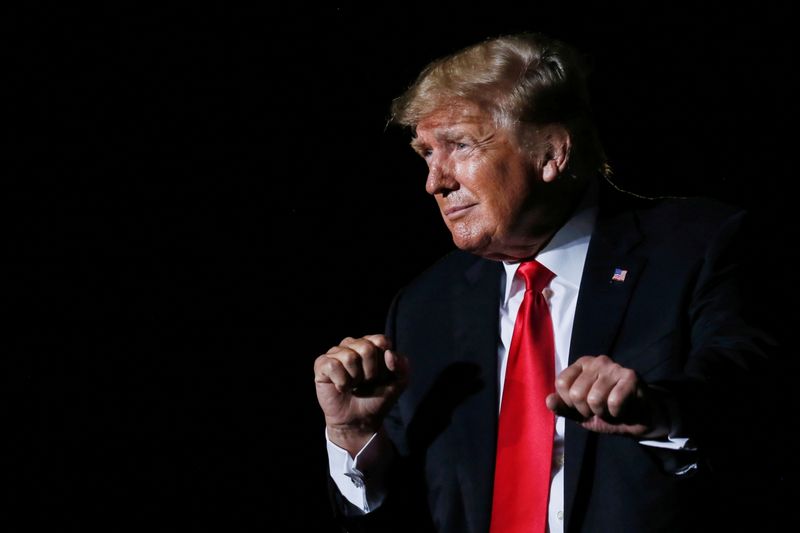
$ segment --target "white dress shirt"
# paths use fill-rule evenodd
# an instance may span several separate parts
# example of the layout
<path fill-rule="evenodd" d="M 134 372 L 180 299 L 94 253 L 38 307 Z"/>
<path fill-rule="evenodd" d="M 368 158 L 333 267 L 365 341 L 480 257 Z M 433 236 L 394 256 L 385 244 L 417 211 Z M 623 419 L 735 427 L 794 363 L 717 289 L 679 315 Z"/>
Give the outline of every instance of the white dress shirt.
<path fill-rule="evenodd" d="M 596 206 L 586 202 L 553 237 L 545 248 L 536 256 L 536 260 L 556 275 L 543 292 L 549 307 L 554 332 L 555 358 L 553 381 L 569 364 L 569 352 L 576 306 L 585 261 L 597 211 Z M 498 345 L 498 358 L 500 395 L 501 401 L 508 353 L 519 308 L 524 297 L 525 283 L 521 277 L 516 275 L 520 263 L 504 263 L 505 273 L 500 311 L 500 341 Z M 556 417 L 551 475 L 550 498 L 548 508 L 548 524 L 550 533 L 563 533 L 564 503 L 564 447 L 565 421 L 563 417 Z"/>
<path fill-rule="evenodd" d="M 548 303 L 554 330 L 555 352 L 555 373 L 553 379 L 568 366 L 570 345 L 576 307 L 584 266 L 597 212 L 593 191 L 589 191 L 587 197 L 568 222 L 558 230 L 544 249 L 536 256 L 536 260 L 556 275 L 543 292 Z M 376 479 L 373 471 L 382 470 L 391 456 L 375 453 L 377 448 L 388 448 L 377 443 L 381 439 L 376 436 L 353 458 L 343 449 L 328 441 L 329 464 L 331 476 L 344 497 L 366 514 L 382 503 L 384 496 L 382 488 L 364 482 L 361 470 L 369 471 L 371 480 Z M 504 263 L 505 274 L 502 278 L 498 351 L 498 372 L 501 403 L 508 351 L 512 338 L 515 322 L 525 291 L 525 281 L 516 275 L 519 263 Z M 549 533 L 562 533 L 564 514 L 564 449 L 565 419 L 556 416 L 548 518 Z M 641 444 L 665 448 L 678 449 L 685 446 L 687 439 L 671 438 L 659 441 L 641 441 Z"/>

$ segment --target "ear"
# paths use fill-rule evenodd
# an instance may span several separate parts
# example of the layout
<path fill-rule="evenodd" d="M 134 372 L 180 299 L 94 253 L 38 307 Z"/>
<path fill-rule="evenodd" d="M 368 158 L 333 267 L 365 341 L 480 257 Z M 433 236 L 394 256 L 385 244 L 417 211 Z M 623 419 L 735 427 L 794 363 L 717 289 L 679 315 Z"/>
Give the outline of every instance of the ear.
<path fill-rule="evenodd" d="M 571 141 L 570 134 L 564 126 L 558 125 L 552 125 L 547 128 L 546 138 L 547 148 L 543 162 L 542 171 L 542 178 L 545 183 L 550 183 L 556 180 L 564 172 L 567 167 L 571 150 Z"/>

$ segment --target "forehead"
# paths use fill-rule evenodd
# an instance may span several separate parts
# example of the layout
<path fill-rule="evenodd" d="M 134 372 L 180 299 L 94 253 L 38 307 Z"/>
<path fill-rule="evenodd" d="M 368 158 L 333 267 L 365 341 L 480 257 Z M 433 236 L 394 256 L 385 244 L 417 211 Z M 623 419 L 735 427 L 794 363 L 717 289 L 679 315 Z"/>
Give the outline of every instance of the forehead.
<path fill-rule="evenodd" d="M 490 113 L 483 110 L 476 104 L 469 102 L 463 102 L 444 108 L 440 108 L 425 116 L 416 126 L 416 135 L 424 137 L 430 134 L 437 136 L 449 132 L 468 130 L 495 130 L 496 126 Z"/>

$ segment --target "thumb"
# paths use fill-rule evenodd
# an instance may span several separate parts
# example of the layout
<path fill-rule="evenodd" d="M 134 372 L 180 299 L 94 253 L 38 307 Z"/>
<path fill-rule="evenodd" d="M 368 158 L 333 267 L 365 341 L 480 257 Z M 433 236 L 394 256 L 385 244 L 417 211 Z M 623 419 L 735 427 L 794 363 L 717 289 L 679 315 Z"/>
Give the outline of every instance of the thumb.
<path fill-rule="evenodd" d="M 408 380 L 409 370 L 409 363 L 408 358 L 392 350 L 386 350 L 384 354 L 384 360 L 387 368 L 393 373 L 395 378 L 400 385 L 404 387 Z"/>
<path fill-rule="evenodd" d="M 553 412 L 557 414 L 561 410 L 567 407 L 566 405 L 557 393 L 551 393 L 546 397 L 545 402 L 548 409 Z"/>
<path fill-rule="evenodd" d="M 586 419 L 577 410 L 565 403 L 558 393 L 551 393 L 546 397 L 545 402 L 548 409 L 557 415 L 577 421 L 581 422 Z"/>

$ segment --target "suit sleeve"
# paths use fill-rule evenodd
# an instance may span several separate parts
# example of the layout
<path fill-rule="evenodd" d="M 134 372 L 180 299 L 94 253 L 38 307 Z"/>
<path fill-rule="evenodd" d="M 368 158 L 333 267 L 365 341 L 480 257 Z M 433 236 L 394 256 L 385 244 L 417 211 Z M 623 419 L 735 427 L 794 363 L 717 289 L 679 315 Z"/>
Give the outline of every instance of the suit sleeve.
<path fill-rule="evenodd" d="M 744 447 L 754 442 L 761 432 L 767 429 L 762 427 L 766 379 L 771 354 L 775 351 L 775 342 L 758 325 L 767 315 L 763 306 L 770 301 L 757 291 L 760 254 L 753 253 L 753 233 L 744 213 L 739 212 L 726 220 L 707 247 L 690 294 L 686 317 L 689 327 L 689 351 L 682 375 L 653 383 L 668 392 L 676 403 L 679 416 L 677 432 L 694 439 L 705 459 L 713 461 L 736 461 L 735 455 L 742 457 L 752 452 Z"/>
<path fill-rule="evenodd" d="M 408 447 L 405 443 L 405 423 L 397 403 L 384 420 L 384 430 L 389 437 L 394 450 L 392 463 L 388 467 L 385 481 L 386 495 L 380 507 L 367 514 L 363 514 L 344 497 L 329 476 L 329 492 L 336 519 L 345 531 L 352 533 L 387 533 L 415 531 L 423 533 L 434 530 L 427 507 L 421 460 L 409 453 Z M 396 318 L 402 297 L 402 291 L 394 299 L 389 310 L 385 333 L 397 346 L 396 331 Z"/>

